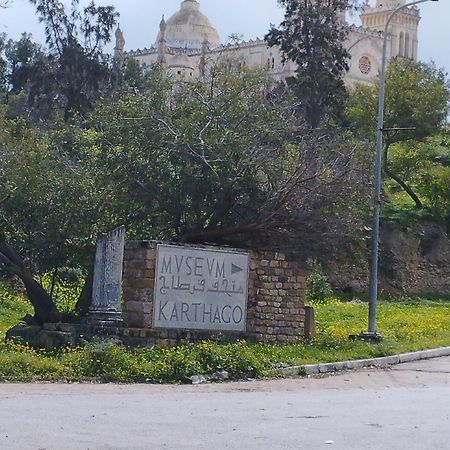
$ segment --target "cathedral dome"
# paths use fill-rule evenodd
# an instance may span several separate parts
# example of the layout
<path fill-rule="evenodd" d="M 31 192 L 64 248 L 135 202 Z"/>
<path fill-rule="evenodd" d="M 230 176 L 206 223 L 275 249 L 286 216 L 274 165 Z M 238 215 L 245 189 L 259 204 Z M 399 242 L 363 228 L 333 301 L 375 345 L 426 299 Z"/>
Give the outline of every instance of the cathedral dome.
<path fill-rule="evenodd" d="M 179 11 L 169 18 L 167 21 L 164 38 L 169 48 L 196 50 L 201 48 L 203 41 L 207 40 L 211 48 L 220 46 L 220 37 L 217 31 L 208 18 L 200 10 L 200 5 L 197 0 L 184 0 Z M 157 45 L 161 38 L 161 31 L 157 39 Z"/>

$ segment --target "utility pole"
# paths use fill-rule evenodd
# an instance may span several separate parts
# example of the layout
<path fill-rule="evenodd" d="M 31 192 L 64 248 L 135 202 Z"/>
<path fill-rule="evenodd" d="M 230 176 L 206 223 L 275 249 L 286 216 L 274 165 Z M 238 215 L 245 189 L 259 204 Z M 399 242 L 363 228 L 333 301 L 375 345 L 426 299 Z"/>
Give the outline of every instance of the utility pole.
<path fill-rule="evenodd" d="M 386 68 L 387 65 L 386 56 L 389 26 L 393 18 L 398 12 L 411 6 L 430 1 L 439 1 L 437 0 L 417 0 L 397 7 L 390 15 L 385 25 L 382 58 L 382 64 L 380 78 L 380 84 L 378 110 L 377 137 L 377 145 L 375 171 L 375 184 L 374 207 L 372 232 L 371 251 L 370 284 L 369 314 L 368 323 L 368 332 L 361 333 L 360 337 L 371 342 L 377 342 L 383 338 L 377 331 L 377 320 L 378 284 L 378 270 L 379 250 L 380 228 L 381 197 L 382 189 L 382 158 L 384 123 Z"/>

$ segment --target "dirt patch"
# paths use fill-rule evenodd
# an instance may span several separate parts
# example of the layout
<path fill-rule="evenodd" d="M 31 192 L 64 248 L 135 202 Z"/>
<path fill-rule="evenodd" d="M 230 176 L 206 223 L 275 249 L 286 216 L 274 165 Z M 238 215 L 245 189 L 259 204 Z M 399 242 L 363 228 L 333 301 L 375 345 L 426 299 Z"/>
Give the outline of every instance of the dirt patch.
<path fill-rule="evenodd" d="M 392 222 L 382 223 L 381 232 L 379 273 L 381 291 L 389 294 L 414 293 L 430 293 L 437 292 L 450 294 L 450 240 L 444 227 L 434 223 L 420 223 L 407 226 Z M 335 248 L 331 251 L 325 248 L 314 251 L 309 256 L 316 257 L 322 262 L 333 285 L 338 290 L 357 293 L 368 290 L 370 247 L 370 232 L 365 238 L 356 237 L 340 244 L 339 249 Z"/>

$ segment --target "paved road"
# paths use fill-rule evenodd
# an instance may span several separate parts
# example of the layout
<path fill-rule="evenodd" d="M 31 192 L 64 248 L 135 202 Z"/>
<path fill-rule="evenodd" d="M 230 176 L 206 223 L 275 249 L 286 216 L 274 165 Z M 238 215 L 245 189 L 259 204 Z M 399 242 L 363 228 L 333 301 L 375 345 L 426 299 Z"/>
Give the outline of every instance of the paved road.
<path fill-rule="evenodd" d="M 365 370 L 321 378 L 192 386 L 41 385 L 5 384 L 0 386 L 0 450 L 145 449 L 302 449 L 409 450 L 450 449 L 450 357 L 407 364 L 384 370 Z"/>

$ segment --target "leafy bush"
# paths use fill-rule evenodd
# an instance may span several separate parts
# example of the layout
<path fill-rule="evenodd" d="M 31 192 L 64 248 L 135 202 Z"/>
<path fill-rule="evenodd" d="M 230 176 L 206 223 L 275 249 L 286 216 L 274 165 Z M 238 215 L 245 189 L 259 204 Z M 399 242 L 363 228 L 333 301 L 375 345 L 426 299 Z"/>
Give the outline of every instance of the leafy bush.
<path fill-rule="evenodd" d="M 71 377 L 76 380 L 89 380 L 105 382 L 134 382 L 141 381 L 138 366 L 133 355 L 122 346 L 113 341 L 99 341 L 88 344 L 83 348 L 64 351 L 60 360 L 66 366 Z"/>
<path fill-rule="evenodd" d="M 211 374 L 220 370 L 224 370 L 230 373 L 231 377 L 237 379 L 251 377 L 255 377 L 259 375 L 263 372 L 264 366 L 263 361 L 257 357 L 250 346 L 244 341 L 240 341 L 232 344 L 222 344 L 211 342 L 205 342 L 196 346 L 197 357 L 202 364 L 202 373 Z"/>
<path fill-rule="evenodd" d="M 323 274 L 323 270 L 321 264 L 315 259 L 311 259 L 307 261 L 307 265 L 309 273 L 307 279 L 306 300 L 309 301 L 324 302 L 333 295 L 333 291 L 327 277 Z"/>

